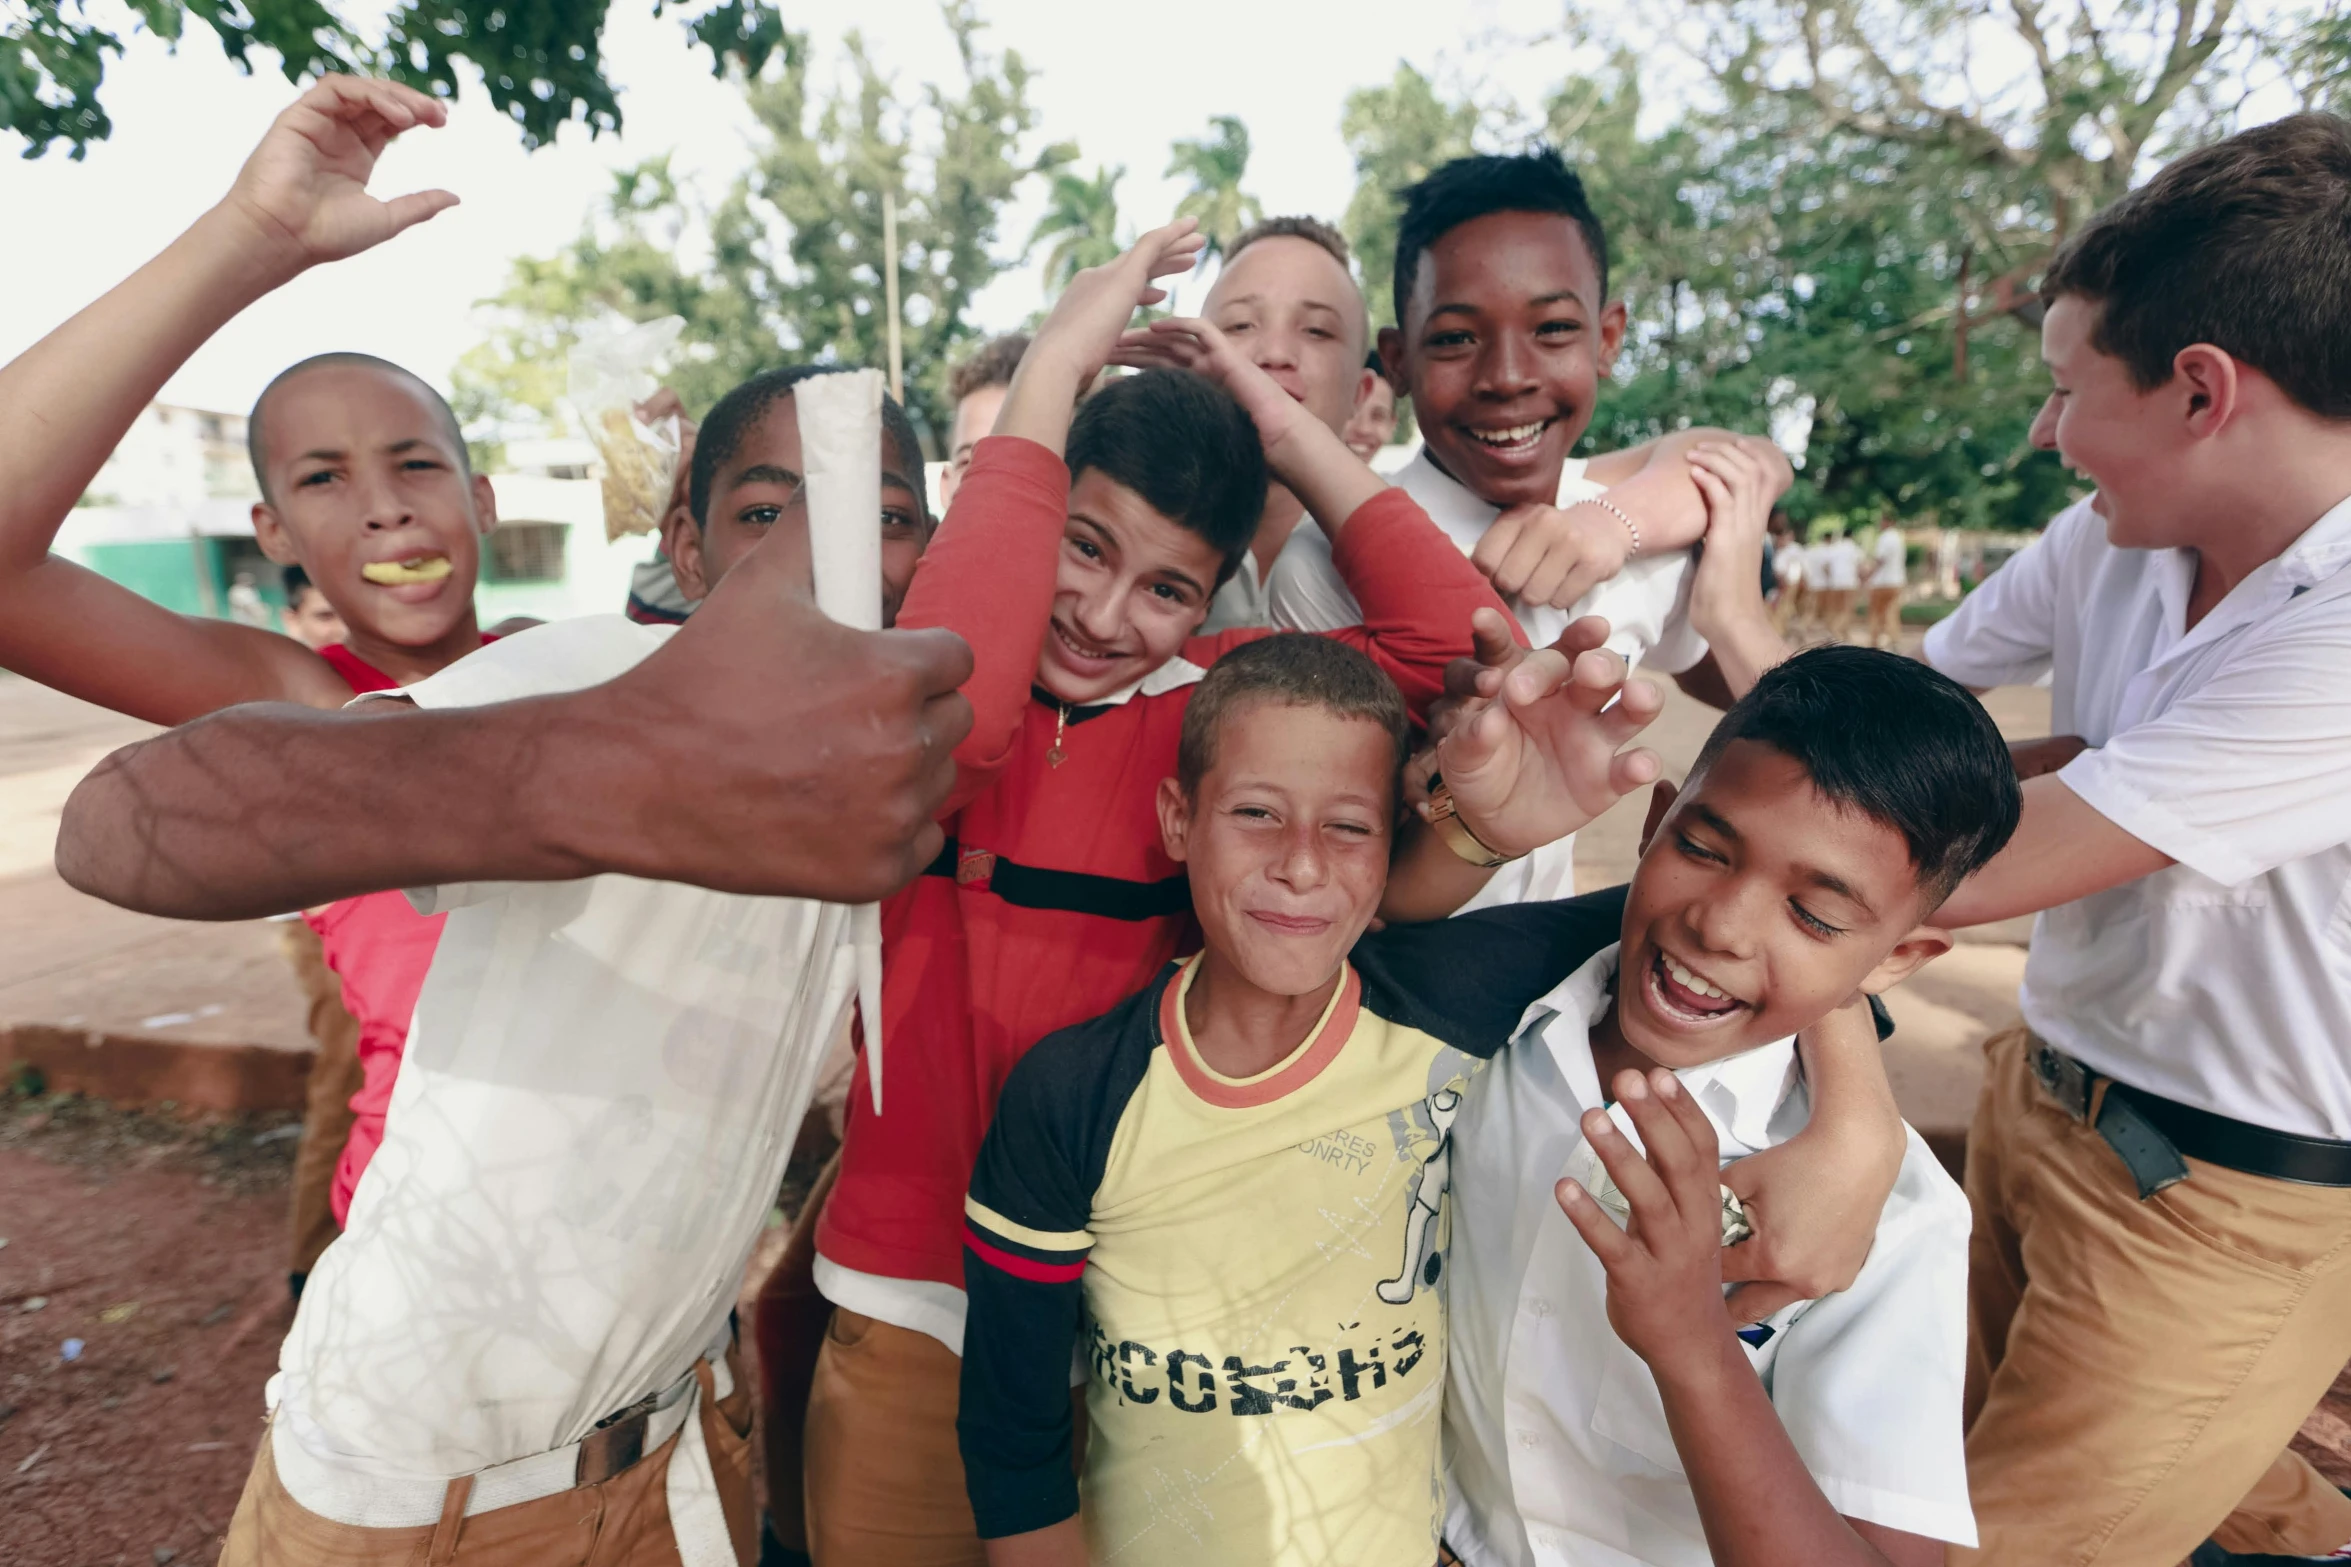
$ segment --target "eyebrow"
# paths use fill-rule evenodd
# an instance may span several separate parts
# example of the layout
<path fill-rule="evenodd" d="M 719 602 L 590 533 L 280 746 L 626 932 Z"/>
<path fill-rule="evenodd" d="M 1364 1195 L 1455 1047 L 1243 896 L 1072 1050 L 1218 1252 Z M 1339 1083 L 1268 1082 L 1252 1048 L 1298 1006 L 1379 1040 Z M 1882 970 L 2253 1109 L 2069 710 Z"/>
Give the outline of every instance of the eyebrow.
<path fill-rule="evenodd" d="M 885 488 L 895 487 L 913 493 L 918 488 L 909 477 L 895 470 L 886 468 L 882 470 L 881 477 Z"/>
<path fill-rule="evenodd" d="M 1346 312 L 1339 306 L 1317 298 L 1306 298 L 1297 301 L 1301 308 L 1312 309 L 1343 316 Z M 1230 297 L 1224 305 L 1242 305 L 1261 306 L 1266 303 L 1265 295 L 1258 293 L 1251 293 Z"/>
<path fill-rule="evenodd" d="M 1531 308 L 1564 302 L 1572 303 L 1581 308 L 1589 308 L 1580 294 L 1571 288 L 1533 297 L 1527 303 Z M 1450 302 L 1434 306 L 1428 313 L 1428 320 L 1447 314 L 1479 315 L 1484 313 L 1482 308 L 1467 302 Z"/>
<path fill-rule="evenodd" d="M 1174 566 L 1158 568 L 1154 575 L 1180 583 L 1207 598 L 1211 591 L 1187 573 Z M 1118 541 L 1102 524 L 1081 512 L 1070 512 L 1069 521 L 1083 525 L 1097 535 L 1102 542 L 1116 549 Z"/>
<path fill-rule="evenodd" d="M 774 484 L 798 488 L 803 482 L 802 476 L 786 468 L 769 464 L 755 464 L 732 476 L 724 487 L 728 491 L 753 484 Z"/>
<path fill-rule="evenodd" d="M 1808 884 L 1849 901 L 1867 917 L 1876 918 L 1876 910 L 1867 898 L 1843 879 L 1825 870 L 1807 866 L 1800 869 Z M 1737 829 L 1725 818 L 1702 802 L 1693 800 L 1688 808 L 1690 814 L 1699 819 L 1712 831 L 1735 844 L 1744 841 Z"/>

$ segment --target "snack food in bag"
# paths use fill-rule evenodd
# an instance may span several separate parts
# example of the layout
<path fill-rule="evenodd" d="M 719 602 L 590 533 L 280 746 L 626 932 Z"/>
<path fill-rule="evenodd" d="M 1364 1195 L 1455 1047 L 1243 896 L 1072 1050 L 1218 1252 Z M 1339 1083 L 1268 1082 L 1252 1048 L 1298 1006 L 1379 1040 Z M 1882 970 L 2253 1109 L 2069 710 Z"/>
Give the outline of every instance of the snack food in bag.
<path fill-rule="evenodd" d="M 672 415 L 647 424 L 636 417 L 636 406 L 659 389 L 654 367 L 667 355 L 686 325 L 681 317 L 673 316 L 583 337 L 569 353 L 568 400 L 599 457 L 607 540 L 657 531 L 667 506 L 682 443 L 678 420 Z"/>

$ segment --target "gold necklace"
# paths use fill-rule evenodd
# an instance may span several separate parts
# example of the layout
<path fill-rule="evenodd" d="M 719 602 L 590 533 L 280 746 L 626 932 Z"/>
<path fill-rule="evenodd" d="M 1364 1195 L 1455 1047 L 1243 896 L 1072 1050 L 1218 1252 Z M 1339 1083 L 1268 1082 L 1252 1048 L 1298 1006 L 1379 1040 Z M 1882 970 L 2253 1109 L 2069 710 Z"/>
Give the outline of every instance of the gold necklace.
<path fill-rule="evenodd" d="M 1066 758 L 1066 752 L 1063 744 L 1069 710 L 1066 704 L 1056 702 L 1057 713 L 1056 732 L 1053 745 L 1045 755 L 1049 767 L 1058 768 Z"/>

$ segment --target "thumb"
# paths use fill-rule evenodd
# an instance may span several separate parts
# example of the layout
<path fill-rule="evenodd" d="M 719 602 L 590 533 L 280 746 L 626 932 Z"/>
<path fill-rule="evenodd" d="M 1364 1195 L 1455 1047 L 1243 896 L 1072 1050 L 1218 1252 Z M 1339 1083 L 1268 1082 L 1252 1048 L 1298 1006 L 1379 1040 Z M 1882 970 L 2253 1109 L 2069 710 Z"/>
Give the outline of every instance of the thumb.
<path fill-rule="evenodd" d="M 1474 654 L 1479 664 L 1492 668 L 1501 667 L 1515 660 L 1521 650 L 1512 635 L 1507 617 L 1489 607 L 1483 607 L 1473 612 L 1471 627 Z"/>
<path fill-rule="evenodd" d="M 393 198 L 382 204 L 391 223 L 390 234 L 395 235 L 459 204 L 460 198 L 448 190 L 434 189 Z"/>

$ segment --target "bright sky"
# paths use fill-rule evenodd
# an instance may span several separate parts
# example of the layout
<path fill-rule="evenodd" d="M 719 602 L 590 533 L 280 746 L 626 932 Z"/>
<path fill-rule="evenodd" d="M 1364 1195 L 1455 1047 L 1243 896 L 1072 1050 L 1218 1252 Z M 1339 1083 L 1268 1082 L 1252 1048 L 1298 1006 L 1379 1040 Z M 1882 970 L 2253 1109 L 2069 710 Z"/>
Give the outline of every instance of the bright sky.
<path fill-rule="evenodd" d="M 1457 86 L 1476 82 L 1532 104 L 1574 64 L 1566 44 L 1541 40 L 1560 15 L 1552 0 L 1281 0 L 1191 0 L 1179 7 L 1074 8 L 1061 0 L 982 0 L 990 49 L 1017 49 L 1034 71 L 1040 140 L 1076 139 L 1083 166 L 1126 164 L 1121 210 L 1129 223 L 1157 221 L 1182 192 L 1162 175 L 1173 139 L 1202 135 L 1211 114 L 1240 114 L 1256 143 L 1247 186 L 1272 211 L 1338 216 L 1353 189 L 1353 169 L 1337 130 L 1347 92 L 1388 78 L 1401 58 Z M 458 192 L 464 204 L 371 254 L 313 272 L 243 314 L 168 383 L 166 400 L 224 409 L 244 409 L 277 368 L 335 347 L 371 351 L 404 363 L 446 389 L 452 362 L 479 338 L 470 307 L 502 286 L 510 258 L 563 246 L 608 187 L 607 170 L 664 152 L 713 201 L 743 161 L 749 118 L 734 90 L 714 81 L 673 20 L 653 20 L 650 0 L 615 0 L 605 35 L 606 68 L 621 90 L 626 134 L 592 141 L 577 126 L 534 155 L 470 82 L 447 129 L 413 133 L 387 153 L 373 187 L 383 194 L 440 185 Z M 103 94 L 115 132 L 77 164 L 56 149 L 37 163 L 0 155 L 0 209 L 10 220 L 0 252 L 0 358 L 14 355 L 137 267 L 212 202 L 293 89 L 271 69 L 248 78 L 223 59 L 210 33 L 194 22 L 177 56 L 129 25 L 117 0 L 97 0 L 91 16 L 129 40 Z M 867 0 L 853 9 L 871 50 L 910 98 L 923 82 L 958 78 L 951 40 L 931 0 Z M 1040 302 L 1031 268 L 1002 279 L 981 298 L 982 326 L 1014 325 Z M 786 1 L 787 21 L 815 32 L 821 71 L 839 66 L 837 9 Z M 1001 239 L 1015 247 L 1034 223 L 1042 182 L 1031 182 L 1025 207 L 1008 214 Z"/>

